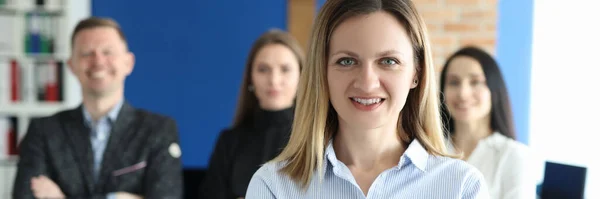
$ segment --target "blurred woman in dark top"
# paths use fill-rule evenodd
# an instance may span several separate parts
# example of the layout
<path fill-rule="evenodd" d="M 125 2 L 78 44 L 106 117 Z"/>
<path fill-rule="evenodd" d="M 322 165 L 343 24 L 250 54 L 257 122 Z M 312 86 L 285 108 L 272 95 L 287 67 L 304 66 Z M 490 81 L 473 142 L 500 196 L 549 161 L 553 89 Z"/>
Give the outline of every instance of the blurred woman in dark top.
<path fill-rule="evenodd" d="M 232 127 L 221 132 L 211 157 L 207 173 L 200 191 L 203 198 L 218 199 L 242 198 L 245 194 L 250 180 L 257 169 L 264 163 L 276 157 L 288 142 L 293 118 L 293 106 L 301 69 L 304 61 L 304 54 L 297 41 L 288 33 L 278 30 L 271 30 L 259 37 L 252 47 L 246 64 L 234 122 Z"/>

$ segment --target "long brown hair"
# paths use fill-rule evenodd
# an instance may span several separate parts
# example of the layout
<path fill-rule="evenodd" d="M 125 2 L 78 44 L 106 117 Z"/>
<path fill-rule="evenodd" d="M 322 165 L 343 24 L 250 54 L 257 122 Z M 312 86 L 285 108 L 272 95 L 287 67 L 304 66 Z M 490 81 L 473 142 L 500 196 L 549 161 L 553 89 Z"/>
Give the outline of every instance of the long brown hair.
<path fill-rule="evenodd" d="M 295 38 L 288 33 L 278 29 L 272 29 L 261 35 L 254 43 L 247 58 L 243 78 L 239 92 L 238 103 L 233 124 L 234 127 L 246 123 L 250 119 L 253 112 L 258 106 L 258 100 L 255 94 L 249 88 L 252 82 L 251 75 L 253 64 L 257 53 L 264 47 L 271 44 L 280 44 L 285 46 L 292 51 L 297 59 L 301 71 L 304 65 L 304 52 Z"/>
<path fill-rule="evenodd" d="M 419 83 L 417 87 L 409 92 L 405 106 L 401 112 L 401 116 L 398 122 L 398 133 L 401 129 L 407 134 L 402 136 L 402 142 L 407 143 L 417 139 L 430 154 L 443 156 L 447 156 L 439 110 L 438 92 L 434 67 L 425 24 L 417 12 L 416 8 L 410 0 L 328 0 L 321 9 L 314 24 L 310 41 L 306 67 L 301 74 L 292 132 L 289 143 L 279 156 L 275 158 L 273 162 L 284 162 L 285 166 L 280 171 L 286 174 L 306 189 L 315 172 L 323 173 L 324 152 L 327 142 L 336 133 L 338 121 L 335 111 L 330 104 L 327 76 L 327 61 L 329 44 L 332 33 L 337 26 L 345 20 L 352 17 L 382 11 L 392 14 L 404 25 L 412 42 L 415 58 L 415 66 Z"/>

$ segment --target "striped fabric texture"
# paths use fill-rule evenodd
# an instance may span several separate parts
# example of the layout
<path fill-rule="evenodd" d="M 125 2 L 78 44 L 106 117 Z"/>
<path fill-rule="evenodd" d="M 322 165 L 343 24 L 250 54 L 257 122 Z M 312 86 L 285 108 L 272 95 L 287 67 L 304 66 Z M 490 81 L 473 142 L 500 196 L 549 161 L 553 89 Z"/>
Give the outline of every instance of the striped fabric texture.
<path fill-rule="evenodd" d="M 312 199 L 446 199 L 486 199 L 490 197 L 482 174 L 475 168 L 461 160 L 431 155 L 423 148 L 419 141 L 414 140 L 401 157 L 398 165 L 383 172 L 375 179 L 366 195 L 361 190 L 347 166 L 338 160 L 330 142 L 325 153 L 324 175 L 321 182 L 318 173 L 315 173 L 308 188 L 304 190 L 287 176 L 278 170 L 283 167 L 284 163 L 271 162 L 264 165 L 254 174 L 247 191 L 245 199 L 297 199 L 301 198 Z"/>

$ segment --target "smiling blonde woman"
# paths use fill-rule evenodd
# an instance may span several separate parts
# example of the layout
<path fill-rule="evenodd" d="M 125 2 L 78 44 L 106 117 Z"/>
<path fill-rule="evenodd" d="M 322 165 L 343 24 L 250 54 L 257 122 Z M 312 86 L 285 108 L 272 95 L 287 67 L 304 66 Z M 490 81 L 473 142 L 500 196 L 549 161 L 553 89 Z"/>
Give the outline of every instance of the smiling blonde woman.
<path fill-rule="evenodd" d="M 439 110 L 438 92 L 425 25 L 412 2 L 408 0 L 328 0 L 322 8 L 314 24 L 306 67 L 301 74 L 294 122 L 290 141 L 282 153 L 272 161 L 262 166 L 254 175 L 248 188 L 246 198 L 252 199 L 279 198 L 387 198 L 488 198 L 487 188 L 480 172 L 463 161 L 455 159 L 446 154 Z"/>

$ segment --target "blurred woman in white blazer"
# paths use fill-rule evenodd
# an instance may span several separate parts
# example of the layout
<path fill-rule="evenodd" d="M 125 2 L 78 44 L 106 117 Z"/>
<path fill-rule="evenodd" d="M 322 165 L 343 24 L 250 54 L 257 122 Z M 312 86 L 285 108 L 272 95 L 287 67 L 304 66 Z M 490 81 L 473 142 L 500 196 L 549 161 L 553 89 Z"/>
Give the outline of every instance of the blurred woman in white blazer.
<path fill-rule="evenodd" d="M 539 162 L 533 161 L 533 157 L 527 146 L 516 141 L 512 112 L 506 85 L 498 65 L 492 56 L 480 48 L 474 47 L 465 47 L 451 55 L 445 64 L 441 74 L 441 99 L 443 103 L 442 114 L 444 126 L 447 131 L 448 147 L 450 152 L 461 153 L 464 160 L 476 167 L 482 172 L 488 186 L 491 198 L 500 199 L 530 199 L 536 197 L 536 187 L 540 171 L 535 169 Z"/>

